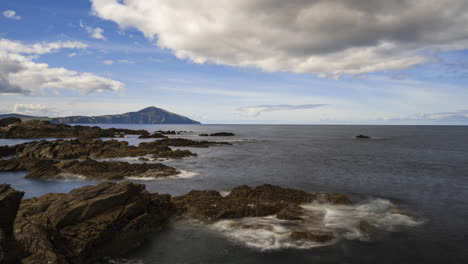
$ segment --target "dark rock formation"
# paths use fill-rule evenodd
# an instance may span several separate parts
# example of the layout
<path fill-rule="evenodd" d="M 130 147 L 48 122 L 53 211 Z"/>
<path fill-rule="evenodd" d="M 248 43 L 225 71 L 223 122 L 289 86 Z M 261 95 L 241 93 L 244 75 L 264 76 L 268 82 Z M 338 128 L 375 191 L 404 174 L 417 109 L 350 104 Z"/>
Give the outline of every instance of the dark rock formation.
<path fill-rule="evenodd" d="M 37 159 L 52 159 L 56 160 L 69 159 L 76 159 L 81 157 L 104 158 L 111 158 L 135 156 L 142 156 L 150 154 L 156 155 L 159 158 L 170 158 L 188 156 L 196 155 L 187 150 L 181 151 L 174 151 L 168 146 L 173 146 L 182 147 L 186 146 L 193 147 L 206 147 L 214 145 L 230 145 L 229 143 L 221 142 L 196 141 L 178 138 L 165 138 L 165 139 L 141 143 L 137 146 L 132 146 L 126 141 L 91 139 L 57 140 L 51 141 L 46 140 L 30 142 L 12 146 L 4 146 L 0 147 L 0 157 L 4 157 L 16 154 L 19 157 L 27 157 Z"/>
<path fill-rule="evenodd" d="M 16 239 L 22 244 L 27 254 L 22 260 L 22 264 L 44 263 L 69 264 L 76 263 L 92 263 L 104 257 L 111 257 L 123 254 L 140 245 L 147 233 L 160 227 L 175 212 L 169 195 L 161 195 L 148 193 L 143 185 L 126 182 L 117 183 L 105 182 L 95 186 L 87 186 L 76 189 L 67 194 L 48 194 L 35 198 L 27 199 L 22 201 L 14 227 Z"/>
<path fill-rule="evenodd" d="M 369 139 L 372 137 L 364 135 L 361 134 L 355 137 L 357 139 Z"/>
<path fill-rule="evenodd" d="M 21 121 L 21 119 L 12 117 L 10 117 L 8 118 L 0 119 L 0 127 L 5 127 L 11 124 L 19 122 L 18 123 L 22 122 Z"/>
<path fill-rule="evenodd" d="M 257 217 L 280 214 L 279 218 L 288 219 L 300 219 L 302 211 L 295 206 L 304 203 L 309 203 L 315 201 L 321 201 L 336 204 L 349 204 L 351 203 L 347 197 L 340 194 L 318 193 L 307 193 L 303 191 L 291 189 L 287 189 L 280 187 L 266 184 L 253 188 L 246 186 L 241 186 L 233 189 L 227 197 L 222 197 L 218 191 L 192 191 L 186 195 L 175 197 L 172 200 L 178 210 L 179 214 L 186 215 L 196 219 L 212 221 L 223 219 L 231 219 L 247 217 Z"/>
<path fill-rule="evenodd" d="M 142 135 L 138 137 L 143 139 L 147 138 L 166 138 L 168 137 L 162 134 L 163 133 L 156 132 L 155 133 L 146 135 Z"/>
<path fill-rule="evenodd" d="M 17 122 L 4 127 L 0 127 L 0 138 L 71 138 L 75 137 L 86 138 L 90 138 L 111 137 L 120 136 L 123 134 L 135 134 L 139 135 L 148 134 L 148 132 L 144 130 L 134 130 L 110 128 L 111 129 L 103 129 L 98 127 L 82 126 L 72 126 L 64 124 L 54 124 L 47 121 L 35 120 L 31 120 L 23 122 Z"/>
<path fill-rule="evenodd" d="M 18 263 L 18 258 L 20 254 L 19 247 L 16 242 L 13 235 L 13 226 L 21 200 L 24 194 L 24 192 L 17 191 L 10 187 L 10 185 L 5 184 L 1 184 L 0 187 L 0 263 L 7 263 L 5 264 L 14 263 Z"/>
<path fill-rule="evenodd" d="M 160 177 L 165 177 L 175 175 L 179 173 L 176 169 L 162 164 L 133 163 L 135 164 L 124 162 L 99 162 L 91 159 L 87 159 L 83 161 L 74 160 L 70 160 L 62 162 L 51 160 L 42 160 L 27 158 L 13 158 L 8 160 L 0 160 L 0 171 L 17 171 L 26 170 L 30 172 L 24 178 L 41 179 L 61 179 L 65 177 L 67 173 L 70 174 L 83 176 L 89 179 L 110 180 L 119 180 L 129 176 L 155 178 Z"/>
<path fill-rule="evenodd" d="M 166 131 L 161 130 L 157 130 L 159 131 L 155 131 L 157 132 L 164 135 L 172 135 L 181 134 L 179 133 L 183 131 L 168 130 Z"/>
<path fill-rule="evenodd" d="M 219 133 L 205 134 L 201 134 L 198 136 L 235 136 L 235 134 L 230 132 L 217 132 Z"/>

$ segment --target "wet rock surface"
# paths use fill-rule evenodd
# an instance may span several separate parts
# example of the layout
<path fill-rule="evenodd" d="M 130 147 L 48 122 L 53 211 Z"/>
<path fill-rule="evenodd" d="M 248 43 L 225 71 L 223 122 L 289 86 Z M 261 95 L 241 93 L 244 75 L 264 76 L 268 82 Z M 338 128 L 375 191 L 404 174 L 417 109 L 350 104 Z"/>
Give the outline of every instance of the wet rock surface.
<path fill-rule="evenodd" d="M 137 163 L 98 161 L 91 159 L 87 159 L 82 161 L 76 160 L 70 160 L 62 162 L 55 160 L 42 160 L 27 158 L 15 158 L 7 160 L 0 160 L 0 171 L 21 171 L 25 170 L 29 172 L 24 178 L 37 179 L 61 179 L 76 176 L 82 176 L 88 179 L 109 180 L 119 180 L 131 176 L 145 178 L 155 178 L 172 176 L 179 173 L 176 169 L 159 163 Z"/>
<path fill-rule="evenodd" d="M 186 195 L 174 197 L 172 200 L 178 210 L 179 214 L 186 215 L 196 219 L 212 221 L 223 219 L 231 219 L 247 217 L 258 217 L 279 214 L 282 219 L 301 219 L 302 212 L 297 206 L 303 203 L 310 203 L 314 201 L 321 201 L 336 204 L 351 204 L 350 200 L 343 195 L 323 193 L 316 194 L 292 189 L 288 189 L 277 186 L 265 184 L 254 188 L 246 186 L 241 186 L 233 189 L 228 195 L 224 197 L 217 191 L 192 191 Z"/>
<path fill-rule="evenodd" d="M 139 135 L 148 134 L 148 132 L 144 130 L 117 129 L 115 128 L 105 129 L 95 126 L 94 127 L 77 125 L 76 126 L 72 126 L 64 124 L 54 124 L 47 121 L 37 120 L 31 120 L 23 122 L 14 122 L 2 127 L 0 125 L 0 138 L 72 138 L 76 137 L 87 138 L 112 137 L 119 137 L 125 134 L 134 134 Z"/>
<path fill-rule="evenodd" d="M 101 258 L 121 255 L 138 246 L 142 243 L 147 233 L 160 227 L 174 213 L 174 208 L 170 201 L 170 195 L 161 195 L 148 193 L 143 185 L 135 184 L 127 181 L 119 183 L 105 182 L 95 186 L 87 186 L 76 189 L 67 194 L 48 194 L 35 198 L 27 199 L 22 201 L 14 227 L 17 240 L 23 246 L 26 253 L 22 260 L 23 264 L 42 263 L 56 263 L 60 264 L 73 263 L 92 263 Z"/>
<path fill-rule="evenodd" d="M 17 263 L 20 252 L 20 248 L 15 240 L 13 236 L 13 226 L 21 200 L 24 194 L 24 192 L 17 191 L 10 187 L 10 185 L 5 184 L 1 184 L 0 187 L 0 263 Z"/>

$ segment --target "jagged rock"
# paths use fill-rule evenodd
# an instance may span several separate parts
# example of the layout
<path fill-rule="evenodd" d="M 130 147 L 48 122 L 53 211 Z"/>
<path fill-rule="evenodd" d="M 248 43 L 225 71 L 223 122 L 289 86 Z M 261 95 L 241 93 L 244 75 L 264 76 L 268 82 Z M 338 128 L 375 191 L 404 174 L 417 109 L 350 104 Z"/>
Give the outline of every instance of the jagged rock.
<path fill-rule="evenodd" d="M 197 156 L 197 154 L 195 153 L 193 153 L 188 150 L 183 150 L 178 149 L 174 150 L 168 151 L 163 151 L 156 154 L 152 155 L 152 158 L 159 159 L 180 159 L 186 157 L 193 156 Z"/>
<path fill-rule="evenodd" d="M 6 184 L 1 184 L 0 187 L 0 263 L 17 263 L 20 253 L 20 249 L 15 240 L 13 236 L 13 226 L 21 200 L 24 194 L 24 192 L 17 191 Z"/>
<path fill-rule="evenodd" d="M 141 244 L 147 233 L 160 227 L 174 212 L 169 195 L 150 194 L 145 189 L 144 185 L 136 184 L 126 181 L 118 184 L 110 182 L 105 182 L 95 186 L 87 186 L 76 189 L 67 194 L 48 194 L 35 198 L 27 199 L 22 201 L 14 227 L 17 240 L 22 244 L 28 254 L 21 262 L 25 264 L 40 263 L 72 264 L 77 263 L 92 263 L 103 257 L 114 257 L 125 253 Z"/>
<path fill-rule="evenodd" d="M 6 156 L 15 154 L 19 157 L 28 157 L 38 159 L 76 159 L 85 156 L 95 158 L 110 158 L 136 156 L 143 156 L 149 154 L 157 155 L 161 158 L 170 158 L 176 156 L 181 157 L 182 153 L 186 156 L 194 156 L 194 154 L 187 150 L 171 153 L 172 149 L 168 146 L 176 146 L 207 147 L 211 145 L 221 145 L 225 143 L 221 142 L 196 141 L 186 139 L 166 138 L 161 140 L 157 140 L 153 142 L 144 142 L 136 146 L 129 145 L 127 141 L 90 139 L 57 140 L 49 141 L 45 140 L 30 142 L 8 147 L 0 147 L 0 155 Z"/>
<path fill-rule="evenodd" d="M 64 124 L 54 124 L 47 121 L 37 120 L 29 120 L 24 122 L 16 122 L 4 127 L 0 127 L 0 138 L 71 138 L 75 137 L 86 138 L 113 137 L 123 134 L 136 134 L 138 135 L 147 134 L 148 132 L 144 130 L 134 130 L 110 128 L 111 129 L 103 129 L 99 127 L 81 126 L 80 125 L 72 126 Z"/>
<path fill-rule="evenodd" d="M 13 158 L 8 160 L 0 160 L 0 171 L 30 171 L 24 178 L 39 179 L 60 179 L 65 177 L 64 173 L 83 176 L 89 179 L 108 180 L 119 180 L 129 176 L 147 177 L 151 178 L 172 176 L 179 173 L 177 170 L 164 164 L 154 163 L 149 164 L 143 163 L 111 162 L 101 162 L 91 159 L 87 159 L 82 161 L 72 160 L 61 162 L 54 160 L 42 160 L 26 158 Z"/>
<path fill-rule="evenodd" d="M 303 203 L 309 203 L 315 201 L 323 201 L 338 204 L 350 204 L 351 202 L 344 195 L 336 194 L 321 193 L 317 194 L 265 184 L 254 188 L 246 186 L 241 186 L 233 189 L 227 196 L 223 197 L 216 191 L 192 191 L 185 195 L 176 197 L 172 199 L 180 214 L 202 220 L 214 221 L 222 219 L 249 217 L 256 217 L 280 214 L 280 217 L 287 218 L 300 218 L 301 212 L 297 208 L 293 207 Z"/>
<path fill-rule="evenodd" d="M 21 119 L 12 117 L 8 117 L 10 118 L 6 118 L 0 119 L 0 127 L 5 127 L 9 125 L 14 123 L 18 123 L 22 122 Z"/>
<path fill-rule="evenodd" d="M 206 134 L 201 134 L 198 136 L 235 136 L 235 134 L 230 132 L 216 132 L 218 133 Z"/>

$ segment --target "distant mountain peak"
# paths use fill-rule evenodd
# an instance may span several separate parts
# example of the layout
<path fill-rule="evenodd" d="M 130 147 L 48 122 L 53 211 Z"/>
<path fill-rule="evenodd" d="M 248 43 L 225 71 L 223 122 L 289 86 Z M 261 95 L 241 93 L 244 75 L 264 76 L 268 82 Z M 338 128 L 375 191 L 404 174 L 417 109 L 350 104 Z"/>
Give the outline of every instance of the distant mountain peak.
<path fill-rule="evenodd" d="M 191 119 L 154 106 L 150 106 L 135 112 L 131 112 L 120 114 L 109 115 L 93 116 L 73 116 L 52 118 L 49 120 L 53 123 L 85 124 L 200 124 L 200 122 Z M 28 116 L 28 119 L 39 119 L 39 117 Z M 40 117 L 40 119 L 44 119 L 44 117 Z"/>

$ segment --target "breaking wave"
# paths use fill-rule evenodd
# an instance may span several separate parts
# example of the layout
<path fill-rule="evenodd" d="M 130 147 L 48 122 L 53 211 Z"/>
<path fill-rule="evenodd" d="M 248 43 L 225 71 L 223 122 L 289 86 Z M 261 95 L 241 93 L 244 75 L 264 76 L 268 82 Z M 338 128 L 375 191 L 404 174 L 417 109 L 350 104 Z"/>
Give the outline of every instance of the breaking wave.
<path fill-rule="evenodd" d="M 315 203 L 300 205 L 304 210 L 303 220 L 282 220 L 272 216 L 224 220 L 211 224 L 210 228 L 243 245 L 263 251 L 289 248 L 306 249 L 331 245 L 342 239 L 367 241 L 371 239 L 372 233 L 383 232 L 394 232 L 409 227 L 421 225 L 424 221 L 418 220 L 402 211 L 389 201 L 384 199 L 374 199 L 358 204 L 349 206 Z M 327 235 L 328 239 L 321 240 L 295 239 L 291 236 L 293 232 L 305 232 L 320 236 Z"/>
<path fill-rule="evenodd" d="M 151 177 L 133 176 L 125 177 L 125 178 L 130 180 L 147 181 L 161 180 L 170 179 L 187 179 L 192 178 L 200 174 L 196 173 L 198 172 L 194 172 L 185 170 L 179 170 L 179 172 L 178 174 L 166 177 Z"/>

